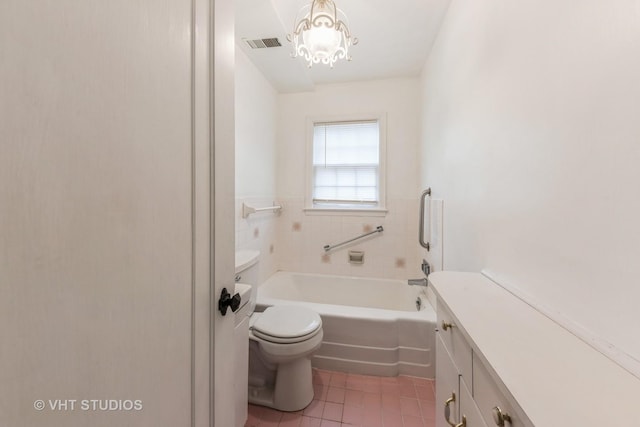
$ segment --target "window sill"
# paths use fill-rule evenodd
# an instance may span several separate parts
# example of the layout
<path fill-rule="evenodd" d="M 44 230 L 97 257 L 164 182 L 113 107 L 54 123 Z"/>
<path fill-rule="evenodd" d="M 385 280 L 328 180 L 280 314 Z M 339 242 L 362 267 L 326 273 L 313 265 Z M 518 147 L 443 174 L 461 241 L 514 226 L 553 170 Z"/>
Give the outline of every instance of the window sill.
<path fill-rule="evenodd" d="M 314 208 L 304 208 L 305 215 L 318 216 L 324 215 L 329 216 L 354 216 L 377 217 L 383 217 L 387 215 L 388 210 L 379 208 L 371 209 L 345 208 Z"/>

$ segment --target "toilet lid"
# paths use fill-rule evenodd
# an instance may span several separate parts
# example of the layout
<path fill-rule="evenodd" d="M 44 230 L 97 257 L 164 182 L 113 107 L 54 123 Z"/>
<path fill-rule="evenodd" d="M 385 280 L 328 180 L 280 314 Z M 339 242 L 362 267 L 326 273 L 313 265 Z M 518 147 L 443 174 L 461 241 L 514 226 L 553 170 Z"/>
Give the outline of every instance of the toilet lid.
<path fill-rule="evenodd" d="M 274 306 L 266 309 L 260 316 L 252 326 L 253 331 L 263 336 L 288 339 L 297 338 L 312 335 L 321 327 L 322 323 L 320 316 L 315 312 L 307 308 L 296 306 Z"/>

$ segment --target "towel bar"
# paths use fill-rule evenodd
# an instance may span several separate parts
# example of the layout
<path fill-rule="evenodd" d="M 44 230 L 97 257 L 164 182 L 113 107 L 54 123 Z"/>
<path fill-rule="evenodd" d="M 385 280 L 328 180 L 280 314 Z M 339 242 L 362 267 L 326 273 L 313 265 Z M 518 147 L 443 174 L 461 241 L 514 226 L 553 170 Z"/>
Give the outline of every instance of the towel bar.
<path fill-rule="evenodd" d="M 242 213 L 242 218 L 246 218 L 251 214 L 264 211 L 271 211 L 278 212 L 283 208 L 281 207 L 283 206 L 274 204 L 274 205 L 269 207 L 257 208 L 249 206 L 244 203 L 243 202 Z"/>

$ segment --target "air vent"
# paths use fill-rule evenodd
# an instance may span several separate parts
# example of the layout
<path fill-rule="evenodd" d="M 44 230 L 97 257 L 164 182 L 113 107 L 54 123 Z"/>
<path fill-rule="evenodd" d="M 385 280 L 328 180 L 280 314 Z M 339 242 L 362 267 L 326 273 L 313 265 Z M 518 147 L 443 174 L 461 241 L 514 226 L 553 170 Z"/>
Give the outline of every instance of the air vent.
<path fill-rule="evenodd" d="M 254 40 L 244 39 L 244 41 L 253 49 L 271 48 L 282 46 L 277 38 L 266 38 L 264 39 L 252 39 Z"/>

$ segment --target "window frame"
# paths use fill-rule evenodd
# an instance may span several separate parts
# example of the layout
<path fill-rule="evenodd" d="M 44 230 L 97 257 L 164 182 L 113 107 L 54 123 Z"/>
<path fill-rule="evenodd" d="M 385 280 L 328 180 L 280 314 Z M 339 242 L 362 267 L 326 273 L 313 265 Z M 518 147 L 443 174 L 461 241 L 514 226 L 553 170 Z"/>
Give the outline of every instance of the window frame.
<path fill-rule="evenodd" d="M 386 205 L 386 166 L 387 140 L 386 113 L 367 113 L 363 114 L 320 116 L 307 117 L 306 124 L 306 168 L 305 213 L 311 215 L 344 215 L 367 216 L 385 216 L 387 212 Z M 372 121 L 378 121 L 379 131 L 379 144 L 378 187 L 379 195 L 377 204 L 358 206 L 351 205 L 343 207 L 336 205 L 320 206 L 313 203 L 314 179 L 313 151 L 314 127 L 316 123 L 330 123 Z"/>

